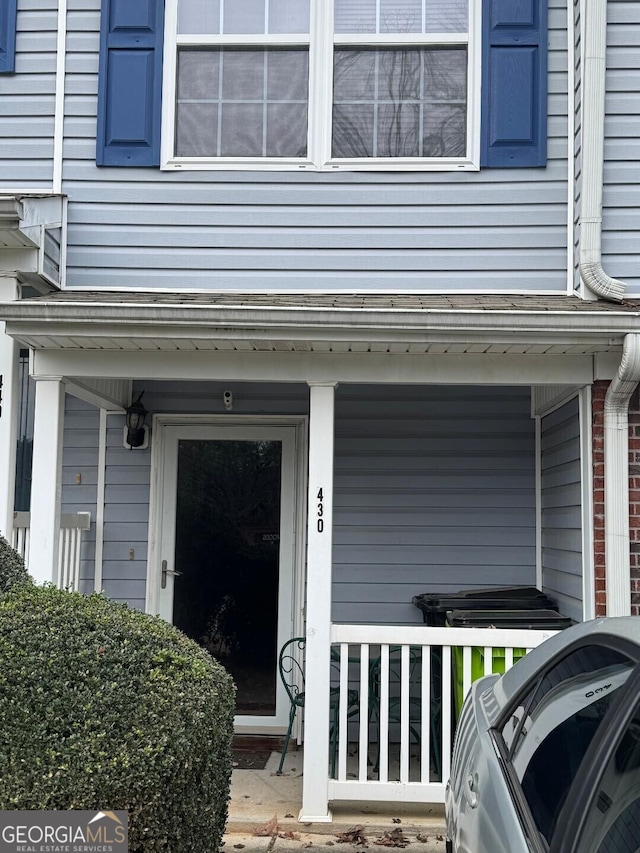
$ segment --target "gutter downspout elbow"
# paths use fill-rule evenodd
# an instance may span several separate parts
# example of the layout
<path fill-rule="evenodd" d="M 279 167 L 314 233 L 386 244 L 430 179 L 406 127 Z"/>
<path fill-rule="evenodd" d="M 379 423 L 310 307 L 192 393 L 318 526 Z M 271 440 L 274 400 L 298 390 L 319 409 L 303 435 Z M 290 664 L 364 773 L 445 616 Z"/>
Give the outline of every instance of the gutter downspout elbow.
<path fill-rule="evenodd" d="M 618 370 L 607 391 L 604 404 L 604 475 L 606 610 L 607 616 L 629 615 L 631 611 L 630 566 L 629 479 L 629 450 L 628 435 L 629 423 L 628 410 L 630 398 L 640 381 L 640 334 L 627 334 L 624 341 L 623 354 Z"/>
<path fill-rule="evenodd" d="M 582 34 L 584 42 L 582 86 L 581 84 L 583 143 L 579 263 L 582 282 L 595 295 L 609 301 L 620 302 L 624 298 L 625 287 L 624 283 L 608 275 L 603 268 L 601 258 L 602 207 L 603 189 L 605 96 L 607 9 L 607 0 L 585 0 Z"/>
<path fill-rule="evenodd" d="M 602 266 L 600 258 L 595 261 L 580 260 L 580 272 L 581 278 L 586 287 L 593 293 L 605 300 L 619 303 L 623 301 L 625 290 L 625 284 L 619 280 L 613 278 L 606 273 Z M 580 254 L 582 259 L 583 252 Z"/>

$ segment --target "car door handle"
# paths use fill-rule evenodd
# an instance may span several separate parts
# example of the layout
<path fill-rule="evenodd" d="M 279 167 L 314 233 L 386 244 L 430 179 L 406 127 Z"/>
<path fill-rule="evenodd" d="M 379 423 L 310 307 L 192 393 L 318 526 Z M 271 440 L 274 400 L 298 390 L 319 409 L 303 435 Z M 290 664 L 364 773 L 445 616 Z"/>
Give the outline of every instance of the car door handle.
<path fill-rule="evenodd" d="M 463 788 L 465 798 L 471 808 L 476 808 L 478 804 L 477 783 L 477 774 L 468 774 L 465 778 L 465 782 Z"/>
<path fill-rule="evenodd" d="M 182 573 L 168 568 L 167 560 L 163 560 L 161 566 L 161 588 L 165 590 L 167 583 L 167 575 L 176 576 L 181 576 Z"/>

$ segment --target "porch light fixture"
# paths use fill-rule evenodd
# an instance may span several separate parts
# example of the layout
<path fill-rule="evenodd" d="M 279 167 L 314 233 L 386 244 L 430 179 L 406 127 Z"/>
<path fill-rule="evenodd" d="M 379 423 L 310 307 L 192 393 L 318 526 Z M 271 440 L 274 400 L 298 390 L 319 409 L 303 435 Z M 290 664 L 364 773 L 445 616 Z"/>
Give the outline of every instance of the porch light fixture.
<path fill-rule="evenodd" d="M 141 401 L 144 390 L 135 401 L 130 404 L 125 410 L 126 416 L 126 427 L 125 444 L 129 449 L 147 447 L 147 427 L 145 427 L 145 420 L 148 413 Z"/>

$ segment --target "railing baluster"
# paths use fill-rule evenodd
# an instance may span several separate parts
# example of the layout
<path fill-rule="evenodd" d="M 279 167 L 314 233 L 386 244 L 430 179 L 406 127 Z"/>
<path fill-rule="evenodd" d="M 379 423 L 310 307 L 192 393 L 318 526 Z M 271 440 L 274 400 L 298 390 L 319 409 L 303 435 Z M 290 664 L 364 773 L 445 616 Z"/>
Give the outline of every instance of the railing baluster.
<path fill-rule="evenodd" d="M 367 777 L 369 725 L 369 644 L 362 644 L 360 647 L 360 700 L 359 723 L 359 762 L 358 777 L 360 781 L 366 781 Z"/>
<path fill-rule="evenodd" d="M 451 697 L 452 661 L 451 646 L 443 646 L 442 651 L 442 712 L 441 710 L 442 724 L 441 765 L 442 779 L 445 784 L 448 780 L 450 775 L 451 761 L 451 743 L 452 739 L 451 732 Z"/>
<path fill-rule="evenodd" d="M 463 701 L 470 688 L 472 681 L 472 648 L 466 645 L 463 649 L 463 661 L 462 684 L 463 688 L 462 693 Z"/>
<path fill-rule="evenodd" d="M 72 590 L 77 591 L 79 588 L 80 551 L 80 541 L 79 532 L 76 528 L 71 531 L 72 542 L 70 566 L 69 568 L 70 572 L 69 583 Z"/>
<path fill-rule="evenodd" d="M 348 687 L 349 669 L 348 652 L 349 646 L 345 643 L 340 644 L 340 679 L 338 725 L 338 779 L 343 781 L 346 780 L 346 765 L 348 736 L 347 732 L 348 718 L 347 714 L 348 708 Z"/>
<path fill-rule="evenodd" d="M 505 647 L 505 672 L 510 669 L 513 665 L 514 660 L 514 649 L 511 647 Z"/>
<path fill-rule="evenodd" d="M 61 530 L 59 534 L 58 551 L 58 561 L 57 584 L 58 588 L 63 589 L 65 588 L 65 567 L 66 563 L 65 558 L 65 530 Z"/>
<path fill-rule="evenodd" d="M 493 647 L 489 646 L 484 646 L 484 675 L 492 674 L 493 670 Z"/>
<path fill-rule="evenodd" d="M 409 782 L 410 727 L 409 729 L 410 704 L 409 699 L 409 676 L 410 646 L 403 645 L 401 648 L 401 673 L 400 696 L 400 718 L 401 722 L 400 729 L 400 782 Z"/>
<path fill-rule="evenodd" d="M 389 645 L 381 645 L 379 700 L 379 782 L 388 782 L 388 764 L 389 756 L 388 752 L 389 740 L 389 649 Z"/>
<path fill-rule="evenodd" d="M 431 705 L 431 647 L 422 645 L 421 659 L 421 665 L 421 782 L 427 784 L 430 780 L 430 746 L 431 716 L 433 712 Z"/>

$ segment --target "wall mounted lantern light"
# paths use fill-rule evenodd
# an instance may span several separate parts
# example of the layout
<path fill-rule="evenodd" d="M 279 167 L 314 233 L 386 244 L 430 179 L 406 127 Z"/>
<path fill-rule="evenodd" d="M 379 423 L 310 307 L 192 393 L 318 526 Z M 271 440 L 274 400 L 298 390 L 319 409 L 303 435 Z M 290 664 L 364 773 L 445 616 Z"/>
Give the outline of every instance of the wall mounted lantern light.
<path fill-rule="evenodd" d="M 125 439 L 125 444 L 129 449 L 146 447 L 148 442 L 148 429 L 145 425 L 145 420 L 148 413 L 141 401 L 144 390 L 135 401 L 125 409 L 126 416 Z"/>

